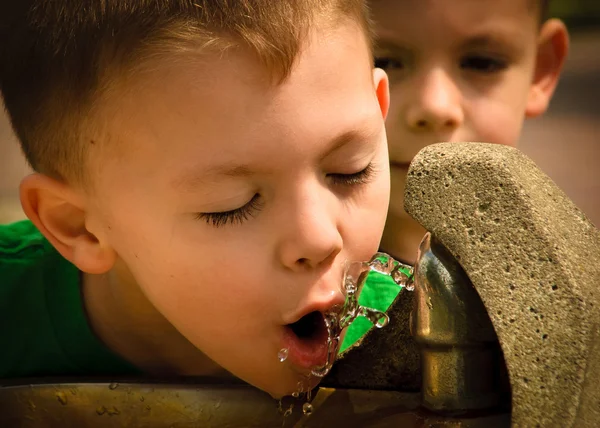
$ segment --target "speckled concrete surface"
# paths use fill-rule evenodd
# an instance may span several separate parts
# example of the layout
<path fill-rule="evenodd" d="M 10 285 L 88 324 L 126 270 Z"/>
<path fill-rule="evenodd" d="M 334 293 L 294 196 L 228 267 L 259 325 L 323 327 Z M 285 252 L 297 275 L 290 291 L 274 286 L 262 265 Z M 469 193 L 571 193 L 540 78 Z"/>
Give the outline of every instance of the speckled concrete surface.
<path fill-rule="evenodd" d="M 592 426 L 600 421 L 600 311 L 600 232 L 568 198 L 532 161 L 517 150 L 509 147 L 487 144 L 462 143 L 433 145 L 421 151 L 410 166 L 405 195 L 405 209 L 441 241 L 462 265 L 486 306 L 501 344 L 510 375 L 513 398 L 513 426 Z"/>

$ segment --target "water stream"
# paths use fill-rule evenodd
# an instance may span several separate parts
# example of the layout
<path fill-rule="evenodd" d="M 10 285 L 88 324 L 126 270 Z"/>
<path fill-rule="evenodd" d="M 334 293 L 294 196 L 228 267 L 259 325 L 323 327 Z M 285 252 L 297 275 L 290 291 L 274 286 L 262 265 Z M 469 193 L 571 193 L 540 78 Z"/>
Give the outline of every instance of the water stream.
<path fill-rule="evenodd" d="M 384 328 L 389 322 L 389 316 L 384 312 L 360 305 L 358 301 L 361 292 L 367 280 L 368 275 L 372 272 L 390 276 L 398 286 L 409 291 L 414 290 L 413 279 L 413 268 L 397 261 L 385 253 L 376 253 L 369 262 L 346 262 L 342 282 L 342 289 L 345 294 L 345 302 L 341 308 L 337 308 L 324 314 L 324 321 L 328 332 L 327 347 L 327 358 L 324 365 L 311 368 L 311 375 L 320 378 L 326 376 L 331 369 L 336 359 L 340 344 L 340 337 L 343 331 L 358 317 L 365 317 L 377 328 Z M 305 402 L 302 407 L 304 415 L 310 415 L 313 410 L 311 403 L 311 389 L 305 386 L 309 382 L 299 382 L 297 391 L 293 393 L 291 397 L 298 398 L 305 396 Z M 288 349 L 284 348 L 278 352 L 278 360 L 283 363 L 288 357 Z M 285 412 L 288 417 L 291 413 L 291 407 Z"/>

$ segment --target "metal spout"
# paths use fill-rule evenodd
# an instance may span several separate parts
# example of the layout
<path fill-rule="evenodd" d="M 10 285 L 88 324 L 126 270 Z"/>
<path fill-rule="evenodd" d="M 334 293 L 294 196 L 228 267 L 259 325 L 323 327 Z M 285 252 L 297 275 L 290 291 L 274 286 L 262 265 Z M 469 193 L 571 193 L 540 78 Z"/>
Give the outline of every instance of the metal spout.
<path fill-rule="evenodd" d="M 411 323 L 411 332 L 420 347 L 422 367 L 422 400 L 425 408 L 438 412 L 456 412 L 501 408 L 505 409 L 510 406 L 510 386 L 506 367 L 498 339 L 484 305 L 464 270 L 446 248 L 428 232 L 420 245 L 417 263 L 415 267 L 415 300 Z"/>

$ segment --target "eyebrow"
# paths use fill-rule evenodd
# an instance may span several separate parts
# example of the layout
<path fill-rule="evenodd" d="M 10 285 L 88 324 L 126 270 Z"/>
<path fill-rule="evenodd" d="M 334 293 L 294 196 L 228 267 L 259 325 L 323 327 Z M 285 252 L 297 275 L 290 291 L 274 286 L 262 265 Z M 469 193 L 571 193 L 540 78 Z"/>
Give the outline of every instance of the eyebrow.
<path fill-rule="evenodd" d="M 467 34 L 461 36 L 460 49 L 474 49 L 486 47 L 517 47 L 513 41 L 514 36 L 520 36 L 511 32 L 496 30 L 485 31 L 477 34 Z M 375 51 L 379 50 L 388 51 L 395 54 L 404 54 L 412 52 L 416 48 L 404 44 L 389 37 L 384 36 L 375 42 Z"/>
<path fill-rule="evenodd" d="M 201 172 L 194 170 L 191 172 L 180 176 L 172 182 L 173 188 L 184 190 L 192 190 L 198 187 L 207 181 L 207 177 L 214 176 L 223 176 L 233 178 L 251 176 L 253 173 L 247 165 L 236 165 L 227 164 L 214 167 L 211 167 Z"/>
<path fill-rule="evenodd" d="M 385 38 L 381 38 L 376 41 L 374 48 L 375 52 L 380 51 L 388 51 L 395 54 L 405 54 L 411 52 L 411 47 L 404 46 L 393 40 Z"/>
<path fill-rule="evenodd" d="M 201 171 L 194 169 L 190 172 L 182 174 L 172 182 L 172 186 L 177 189 L 185 191 L 192 191 L 204 183 L 209 181 L 208 177 L 213 177 L 222 176 L 231 178 L 250 177 L 256 173 L 247 164 L 224 164 L 210 167 Z M 357 129 L 352 129 L 341 134 L 334 138 L 327 149 L 321 157 L 326 158 L 341 148 L 352 142 L 364 140 L 366 138 L 373 138 L 377 136 L 377 132 L 371 130 L 364 132 Z"/>
<path fill-rule="evenodd" d="M 333 139 L 330 147 L 326 151 L 321 158 L 326 158 L 338 150 L 350 143 L 356 141 L 366 140 L 374 137 L 376 133 L 371 131 L 360 131 L 357 129 L 352 129 L 341 134 Z"/>
<path fill-rule="evenodd" d="M 496 32 L 489 34 L 475 35 L 464 38 L 466 39 L 461 43 L 462 48 L 466 48 L 495 47 L 514 47 L 515 44 L 509 34 L 501 32 Z"/>

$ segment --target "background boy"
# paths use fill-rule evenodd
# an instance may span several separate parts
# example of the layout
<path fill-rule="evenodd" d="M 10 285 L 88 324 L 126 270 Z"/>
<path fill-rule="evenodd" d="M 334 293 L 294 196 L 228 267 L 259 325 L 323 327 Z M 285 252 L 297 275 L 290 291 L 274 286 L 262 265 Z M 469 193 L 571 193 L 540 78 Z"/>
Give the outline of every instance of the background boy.
<path fill-rule="evenodd" d="M 400 259 L 413 264 L 419 243 L 425 231 L 404 212 L 404 185 L 409 162 L 424 146 L 439 142 L 484 142 L 517 146 L 524 119 L 538 116 L 545 113 L 555 88 L 568 50 L 568 32 L 560 20 L 547 18 L 548 0 L 459 0 L 450 2 L 442 0 L 373 0 L 371 4 L 377 38 L 375 54 L 377 66 L 383 68 L 389 75 L 391 105 L 386 124 L 390 151 L 391 189 L 390 207 L 381 248 Z"/>

